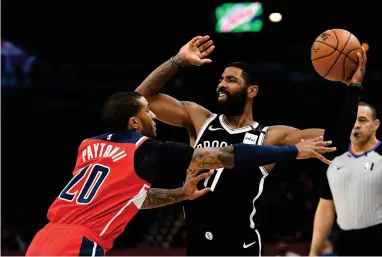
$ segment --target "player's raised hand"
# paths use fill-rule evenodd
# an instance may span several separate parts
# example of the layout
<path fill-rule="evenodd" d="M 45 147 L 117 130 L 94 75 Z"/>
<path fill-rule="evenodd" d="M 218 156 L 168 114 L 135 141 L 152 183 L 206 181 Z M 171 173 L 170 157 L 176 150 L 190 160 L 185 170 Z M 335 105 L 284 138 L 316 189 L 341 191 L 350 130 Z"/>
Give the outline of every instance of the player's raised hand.
<path fill-rule="evenodd" d="M 333 163 L 331 161 L 325 158 L 322 154 L 335 151 L 337 147 L 329 147 L 332 143 L 332 141 L 323 141 L 323 137 L 320 137 L 315 139 L 307 140 L 306 141 L 302 139 L 300 143 L 296 145 L 299 151 L 298 155 L 296 159 L 301 159 L 316 158 L 325 163 L 329 164 Z"/>
<path fill-rule="evenodd" d="M 174 58 L 175 63 L 179 66 L 183 67 L 191 65 L 196 66 L 202 66 L 200 65 L 211 63 L 213 60 L 206 58 L 215 48 L 212 41 L 208 35 L 204 36 L 199 36 L 195 37 L 180 49 L 178 53 Z"/>
<path fill-rule="evenodd" d="M 187 170 L 187 175 L 186 180 L 183 186 L 183 190 L 187 200 L 193 200 L 208 193 L 210 190 L 209 188 L 205 188 L 201 190 L 200 190 L 196 187 L 200 180 L 206 179 L 206 178 L 211 176 L 215 172 L 212 170 L 201 174 L 199 173 L 203 170 L 189 170 L 191 169 Z"/>
<path fill-rule="evenodd" d="M 359 60 L 358 68 L 350 79 L 343 81 L 342 82 L 348 85 L 349 85 L 352 83 L 358 84 L 362 84 L 366 71 L 366 66 L 367 58 L 366 51 L 362 46 L 362 50 L 361 52 L 357 52 L 358 62 Z"/>

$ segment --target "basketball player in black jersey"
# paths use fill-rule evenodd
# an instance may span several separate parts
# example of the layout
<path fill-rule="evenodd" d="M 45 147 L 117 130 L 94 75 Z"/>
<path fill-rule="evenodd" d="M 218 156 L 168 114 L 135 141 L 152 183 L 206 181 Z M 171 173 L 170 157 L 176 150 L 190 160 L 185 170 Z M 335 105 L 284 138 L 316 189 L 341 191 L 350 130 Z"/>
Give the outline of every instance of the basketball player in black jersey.
<path fill-rule="evenodd" d="M 250 65 L 243 63 L 233 63 L 226 66 L 216 89 L 221 110 L 221 114 L 216 114 L 193 102 L 181 102 L 168 95 L 159 93 L 167 81 L 182 68 L 192 65 L 197 66 L 213 62 L 206 58 L 214 49 L 213 41 L 207 36 L 197 36 L 181 48 L 176 56 L 165 62 L 153 71 L 141 84 L 136 90 L 148 99 L 151 109 L 157 114 L 157 119 L 167 124 L 184 127 L 188 130 L 191 146 L 197 147 L 222 146 L 242 142 L 249 144 L 264 145 L 279 145 L 294 144 L 303 139 L 315 138 L 321 136 L 332 139 L 334 145 L 347 141 L 357 115 L 358 101 L 366 66 L 366 55 L 364 49 L 359 55 L 359 66 L 352 78 L 343 82 L 349 85 L 348 93 L 342 115 L 339 116 L 338 123 L 334 130 L 314 129 L 300 130 L 292 127 L 280 125 L 274 126 L 268 126 L 262 125 L 253 120 L 252 106 L 254 97 L 258 94 L 258 74 Z M 222 169 L 216 170 L 213 176 L 200 183 L 200 188 L 209 187 L 211 192 L 185 206 L 185 215 L 188 226 L 188 232 L 187 255 L 250 255 L 257 256 L 261 255 L 262 249 L 261 237 L 256 228 L 256 212 L 257 202 L 263 190 L 264 180 L 275 164 L 273 164 L 255 170 L 222 172 Z"/>

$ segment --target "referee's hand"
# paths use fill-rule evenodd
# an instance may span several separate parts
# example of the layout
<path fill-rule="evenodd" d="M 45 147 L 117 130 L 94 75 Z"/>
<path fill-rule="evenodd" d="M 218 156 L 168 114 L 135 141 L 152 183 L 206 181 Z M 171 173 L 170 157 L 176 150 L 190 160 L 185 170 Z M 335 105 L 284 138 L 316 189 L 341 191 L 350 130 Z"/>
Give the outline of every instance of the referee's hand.
<path fill-rule="evenodd" d="M 203 170 L 192 170 L 188 169 L 187 171 L 187 175 L 186 180 L 183 186 L 183 190 L 187 200 L 193 200 L 199 197 L 204 195 L 210 191 L 210 188 L 206 188 L 199 190 L 197 186 L 199 182 L 200 181 L 207 178 L 214 174 L 214 170 L 210 170 L 209 172 L 204 172 L 206 173 L 198 174 Z"/>
<path fill-rule="evenodd" d="M 304 140 L 302 139 L 300 143 L 295 145 L 297 146 L 299 152 L 298 155 L 296 159 L 301 159 L 316 158 L 325 163 L 329 164 L 333 163 L 331 161 L 325 158 L 322 154 L 335 151 L 337 147 L 329 147 L 332 143 L 332 141 L 323 141 L 323 136 L 318 138 L 308 140 Z"/>

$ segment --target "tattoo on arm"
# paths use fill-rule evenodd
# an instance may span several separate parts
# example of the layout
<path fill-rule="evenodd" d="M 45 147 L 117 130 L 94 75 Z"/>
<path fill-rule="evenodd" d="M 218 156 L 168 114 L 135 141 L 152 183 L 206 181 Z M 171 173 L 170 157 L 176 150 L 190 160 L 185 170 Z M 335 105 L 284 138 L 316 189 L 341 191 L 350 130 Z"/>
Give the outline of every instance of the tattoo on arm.
<path fill-rule="evenodd" d="M 194 104 L 193 102 L 187 101 L 183 101 L 180 103 L 184 106 L 190 106 Z"/>
<path fill-rule="evenodd" d="M 149 209 L 156 208 L 160 207 L 179 202 L 185 200 L 185 196 L 182 190 L 182 188 L 172 189 L 167 189 L 151 188 L 148 192 L 145 200 L 141 208 L 142 209 Z"/>
<path fill-rule="evenodd" d="M 177 69 L 173 67 L 173 66 L 169 60 L 164 63 L 158 67 L 140 84 L 136 90 L 137 92 L 141 93 L 144 97 L 149 98 L 157 95 L 163 88 L 168 81 L 177 71 Z"/>
<path fill-rule="evenodd" d="M 201 169 L 205 169 L 222 168 L 222 167 L 229 168 L 233 168 L 234 164 L 234 147 L 231 145 L 226 147 L 220 148 L 196 148 L 194 152 L 192 161 L 191 168 Z"/>

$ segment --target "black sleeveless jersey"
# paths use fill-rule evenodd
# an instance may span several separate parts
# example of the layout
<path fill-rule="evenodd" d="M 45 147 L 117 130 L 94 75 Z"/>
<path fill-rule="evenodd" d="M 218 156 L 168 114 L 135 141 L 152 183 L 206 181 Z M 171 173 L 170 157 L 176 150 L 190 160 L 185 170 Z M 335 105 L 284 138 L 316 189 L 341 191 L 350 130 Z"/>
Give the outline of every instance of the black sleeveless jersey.
<path fill-rule="evenodd" d="M 189 233 L 191 237 L 197 234 L 211 233 L 215 237 L 227 239 L 227 237 L 238 237 L 241 232 L 250 228 L 255 230 L 256 224 L 256 202 L 263 192 L 264 180 L 268 174 L 263 166 L 255 169 L 240 171 L 234 169 L 217 169 L 212 176 L 199 183 L 198 188 L 210 187 L 211 191 L 205 195 L 192 201 L 188 201 L 184 207 L 185 217 L 187 221 Z M 237 129 L 232 129 L 226 124 L 222 115 L 213 114 L 205 123 L 202 127 L 196 139 L 195 148 L 210 147 L 222 147 L 237 143 L 241 143 L 257 145 L 262 145 L 267 131 L 268 127 L 260 125 L 256 122 L 250 126 Z M 234 231 L 238 233 L 231 233 Z"/>

